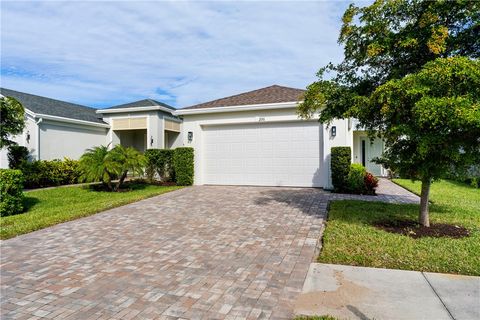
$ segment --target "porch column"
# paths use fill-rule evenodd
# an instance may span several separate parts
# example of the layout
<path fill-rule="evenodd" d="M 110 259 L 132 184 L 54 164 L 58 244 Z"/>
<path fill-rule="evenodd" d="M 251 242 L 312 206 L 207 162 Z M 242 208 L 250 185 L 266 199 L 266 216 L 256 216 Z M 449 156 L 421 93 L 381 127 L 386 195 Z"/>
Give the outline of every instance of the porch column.
<path fill-rule="evenodd" d="M 148 116 L 147 124 L 147 149 L 155 148 L 162 149 L 164 148 L 164 129 L 163 118 L 157 113 Z"/>

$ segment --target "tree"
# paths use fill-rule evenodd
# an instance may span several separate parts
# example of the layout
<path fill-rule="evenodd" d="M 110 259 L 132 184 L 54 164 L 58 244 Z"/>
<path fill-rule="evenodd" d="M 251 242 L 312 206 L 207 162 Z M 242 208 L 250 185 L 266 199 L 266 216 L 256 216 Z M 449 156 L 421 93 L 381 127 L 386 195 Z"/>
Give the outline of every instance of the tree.
<path fill-rule="evenodd" d="M 146 164 L 145 156 L 132 147 L 124 147 L 120 145 L 116 145 L 110 152 L 109 156 L 111 161 L 113 161 L 119 165 L 118 172 L 119 178 L 115 187 L 115 191 L 118 191 L 125 180 L 129 171 L 135 174 L 143 175 L 143 169 Z"/>
<path fill-rule="evenodd" d="M 80 159 L 79 168 L 82 173 L 80 178 L 86 181 L 101 181 L 109 191 L 119 191 L 125 180 L 129 171 L 138 174 L 142 174 L 145 163 L 145 159 L 143 155 L 132 147 L 125 147 L 118 145 L 109 151 L 107 146 L 98 146 L 87 150 Z M 113 181 L 118 178 L 114 186 Z"/>
<path fill-rule="evenodd" d="M 299 108 L 299 114 L 305 117 L 310 117 L 321 110 L 320 118 L 321 122 L 329 122 L 333 119 L 355 116 L 355 111 L 352 105 L 356 96 L 368 96 L 380 85 L 392 79 L 399 79 L 408 74 L 419 71 L 426 63 L 440 57 L 459 55 L 474 58 L 480 58 L 480 2 L 460 0 L 445 1 L 405 0 L 395 1 L 377 0 L 371 6 L 359 7 L 351 4 L 344 14 L 338 42 L 344 46 L 344 60 L 338 65 L 330 64 L 320 69 L 318 73 L 319 80 L 310 85 L 304 98 L 305 102 Z M 327 81 L 325 76 L 329 73 L 334 73 L 333 79 Z"/>
<path fill-rule="evenodd" d="M 19 169 L 24 163 L 28 161 L 29 157 L 29 151 L 27 147 L 16 145 L 10 145 L 8 148 L 7 159 L 8 157 L 8 164 L 10 169 Z"/>
<path fill-rule="evenodd" d="M 113 190 L 112 180 L 116 178 L 117 174 L 120 169 L 120 165 L 112 160 L 109 154 L 108 146 L 98 146 L 87 150 L 81 157 L 79 163 L 79 168 L 82 173 L 80 179 L 91 182 L 96 181 L 101 181 L 109 190 Z"/>
<path fill-rule="evenodd" d="M 368 99 L 363 100 L 365 106 L 359 109 L 359 117 L 378 124 L 376 133 L 384 139 L 387 149 L 378 162 L 400 174 L 422 182 L 419 222 L 424 226 L 429 226 L 428 204 L 430 185 L 432 181 L 441 178 L 453 165 L 462 166 L 480 163 L 480 61 L 461 57 L 454 58 L 440 58 L 426 64 L 420 72 L 409 75 L 399 80 L 391 80 L 377 88 Z"/>
<path fill-rule="evenodd" d="M 458 55 L 474 58 L 480 57 L 480 1 L 429 1 L 415 0 L 393 1 L 376 0 L 371 6 L 361 8 L 351 4 L 345 12 L 338 42 L 344 46 L 344 60 L 338 65 L 330 64 L 320 69 L 318 73 L 319 80 L 308 86 L 303 102 L 298 109 L 300 117 L 309 118 L 320 112 L 319 120 L 327 124 L 336 119 L 353 117 L 358 119 L 360 126 L 366 129 L 372 139 L 376 136 L 389 139 L 388 150 L 384 153 L 382 161 L 398 165 L 398 161 L 404 161 L 404 168 L 408 167 L 408 158 L 395 158 L 394 149 L 389 145 L 393 143 L 404 144 L 413 143 L 412 150 L 420 146 L 413 140 L 414 133 L 410 131 L 412 139 L 405 141 L 405 137 L 401 135 L 385 137 L 389 128 L 401 127 L 403 120 L 405 126 L 413 130 L 419 128 L 408 123 L 409 118 L 402 118 L 403 112 L 411 112 L 411 102 L 403 101 L 405 111 L 397 103 L 395 110 L 399 111 L 398 118 L 380 116 L 379 105 L 374 103 L 372 95 L 378 88 L 392 80 L 401 79 L 405 76 L 419 72 L 425 64 L 438 58 L 444 58 Z M 420 162 L 412 160 L 410 164 L 411 172 L 408 176 L 414 179 L 418 179 L 414 166 Z M 423 157 L 424 165 L 435 160 Z M 331 72 L 335 73 L 329 81 L 325 76 Z M 400 121 L 395 126 L 385 121 Z M 428 221 L 420 220 L 423 225 L 429 225 Z M 437 69 L 436 75 L 443 76 L 441 71 Z M 398 141 L 394 141 L 394 137 L 398 137 Z M 439 63 L 445 65 L 445 61 Z"/>
<path fill-rule="evenodd" d="M 21 103 L 15 99 L 11 97 L 1 97 L 0 100 L 0 149 L 5 148 L 3 147 L 17 144 L 13 141 L 9 139 L 13 135 L 21 134 L 25 126 L 24 109 Z"/>

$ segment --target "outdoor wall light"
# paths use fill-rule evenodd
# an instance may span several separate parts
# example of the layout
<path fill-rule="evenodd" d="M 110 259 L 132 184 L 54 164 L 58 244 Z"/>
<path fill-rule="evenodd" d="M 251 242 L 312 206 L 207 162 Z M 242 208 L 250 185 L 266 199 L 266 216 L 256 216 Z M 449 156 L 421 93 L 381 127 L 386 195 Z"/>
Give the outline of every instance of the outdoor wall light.
<path fill-rule="evenodd" d="M 336 136 L 336 126 L 332 126 L 331 131 L 331 136 L 334 137 Z"/>
<path fill-rule="evenodd" d="M 150 143 L 151 146 L 153 146 L 154 141 L 153 136 L 151 136 Z"/>
<path fill-rule="evenodd" d="M 190 131 L 188 133 L 188 142 L 192 142 L 193 140 L 193 133 L 194 132 Z"/>
<path fill-rule="evenodd" d="M 30 133 L 31 132 L 27 131 L 26 136 L 26 142 L 29 143 L 30 141 L 31 135 L 30 137 Z"/>

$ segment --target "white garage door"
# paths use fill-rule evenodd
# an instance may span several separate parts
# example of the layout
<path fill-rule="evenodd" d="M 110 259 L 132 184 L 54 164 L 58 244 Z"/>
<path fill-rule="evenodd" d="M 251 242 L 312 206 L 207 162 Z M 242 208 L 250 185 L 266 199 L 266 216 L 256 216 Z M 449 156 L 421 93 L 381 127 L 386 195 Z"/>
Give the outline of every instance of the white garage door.
<path fill-rule="evenodd" d="M 273 123 L 209 126 L 203 127 L 204 133 L 204 145 L 203 168 L 205 184 L 234 185 L 287 186 L 318 187 L 324 186 L 321 175 L 321 127 L 318 122 L 287 122 L 285 123 Z"/>

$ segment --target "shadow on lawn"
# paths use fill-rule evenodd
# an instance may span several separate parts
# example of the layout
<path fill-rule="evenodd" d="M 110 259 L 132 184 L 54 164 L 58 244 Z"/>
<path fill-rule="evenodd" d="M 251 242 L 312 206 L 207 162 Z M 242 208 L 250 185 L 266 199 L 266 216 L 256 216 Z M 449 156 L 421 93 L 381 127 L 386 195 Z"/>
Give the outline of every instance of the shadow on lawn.
<path fill-rule="evenodd" d="M 100 183 L 83 186 L 83 189 L 93 192 L 126 192 L 146 189 L 149 185 L 147 182 L 140 181 L 136 181 L 130 182 L 126 181 L 121 187 L 119 191 L 114 191 L 108 190 L 108 189 L 106 185 Z"/>
<path fill-rule="evenodd" d="M 24 200 L 23 201 L 24 211 L 21 213 L 23 213 L 27 212 L 37 204 L 41 201 L 38 198 L 30 196 L 25 196 Z"/>

